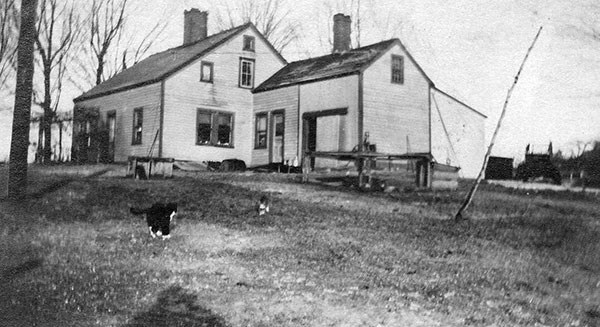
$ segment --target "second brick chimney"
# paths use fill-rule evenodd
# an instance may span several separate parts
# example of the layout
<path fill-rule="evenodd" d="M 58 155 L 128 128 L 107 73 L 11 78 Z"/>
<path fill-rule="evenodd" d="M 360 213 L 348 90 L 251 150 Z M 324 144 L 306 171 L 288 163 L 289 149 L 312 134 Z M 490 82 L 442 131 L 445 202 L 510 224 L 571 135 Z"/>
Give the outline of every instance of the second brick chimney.
<path fill-rule="evenodd" d="M 192 9 L 184 11 L 184 34 L 183 45 L 190 44 L 201 40 L 207 37 L 207 18 L 208 12 L 199 10 L 193 7 Z"/>
<path fill-rule="evenodd" d="M 345 15 L 341 13 L 339 13 L 333 16 L 334 23 L 333 28 L 333 53 L 340 53 L 345 52 L 350 50 L 351 40 L 351 19 L 349 15 Z"/>

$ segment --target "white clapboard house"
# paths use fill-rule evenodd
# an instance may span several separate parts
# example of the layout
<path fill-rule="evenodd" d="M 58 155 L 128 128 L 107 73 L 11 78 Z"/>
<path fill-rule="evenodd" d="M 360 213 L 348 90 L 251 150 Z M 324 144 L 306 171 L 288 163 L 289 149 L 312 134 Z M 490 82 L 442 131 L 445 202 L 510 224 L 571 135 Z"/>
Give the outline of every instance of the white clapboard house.
<path fill-rule="evenodd" d="M 149 156 L 191 161 L 220 161 L 233 158 L 242 160 L 250 167 L 278 163 L 300 163 L 306 151 L 322 151 L 353 152 L 365 138 L 381 153 L 427 153 L 437 162 L 461 167 L 462 174 L 467 177 L 476 175 L 484 155 L 484 115 L 444 92 L 439 90 L 397 38 L 354 49 L 350 47 L 350 17 L 342 14 L 334 15 L 334 48 L 331 54 L 305 60 L 288 63 L 251 23 L 207 36 L 207 13 L 193 9 L 184 13 L 184 44 L 153 55 L 100 84 L 75 99 L 75 122 L 73 158 L 82 161 L 126 162 L 130 156 Z M 335 161 L 323 159 L 317 165 L 338 165 Z"/>

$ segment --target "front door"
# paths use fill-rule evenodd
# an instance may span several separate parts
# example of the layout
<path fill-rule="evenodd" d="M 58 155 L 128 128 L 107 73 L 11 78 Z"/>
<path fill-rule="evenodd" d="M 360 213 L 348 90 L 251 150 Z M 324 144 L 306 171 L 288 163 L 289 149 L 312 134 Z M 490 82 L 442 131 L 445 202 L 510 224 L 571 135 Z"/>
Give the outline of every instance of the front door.
<path fill-rule="evenodd" d="M 107 118 L 108 140 L 108 150 L 107 152 L 108 158 L 107 158 L 109 162 L 114 162 L 115 148 L 115 143 L 116 121 L 116 111 L 112 111 L 107 113 Z"/>
<path fill-rule="evenodd" d="M 285 126 L 284 121 L 284 113 L 274 113 L 272 116 L 271 133 L 272 137 L 271 156 L 271 162 L 276 163 L 283 163 L 284 159 L 284 130 Z"/>

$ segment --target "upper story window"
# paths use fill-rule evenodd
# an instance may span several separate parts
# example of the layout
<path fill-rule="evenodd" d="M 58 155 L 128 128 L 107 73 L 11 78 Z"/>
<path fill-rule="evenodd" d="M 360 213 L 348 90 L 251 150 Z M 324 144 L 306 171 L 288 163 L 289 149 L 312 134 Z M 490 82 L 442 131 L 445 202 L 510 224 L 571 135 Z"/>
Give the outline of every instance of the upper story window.
<path fill-rule="evenodd" d="M 196 144 L 200 145 L 233 146 L 233 114 L 217 111 L 213 111 L 201 109 L 198 109 L 197 114 L 197 137 Z"/>
<path fill-rule="evenodd" d="M 399 84 L 403 84 L 404 82 L 404 59 L 402 56 L 398 55 L 392 55 L 391 68 L 391 82 L 394 83 Z"/>
<path fill-rule="evenodd" d="M 244 58 L 240 58 L 239 81 L 239 86 L 245 88 L 252 88 L 254 83 L 254 63 L 255 63 L 253 59 Z"/>
<path fill-rule="evenodd" d="M 141 108 L 135 108 L 133 112 L 133 119 L 132 140 L 132 145 L 141 144 L 142 142 L 143 120 L 143 108 L 139 107 Z"/>
<path fill-rule="evenodd" d="M 246 51 L 255 51 L 255 37 L 246 35 L 244 35 L 243 40 L 243 50 Z"/>
<path fill-rule="evenodd" d="M 208 82 L 212 83 L 213 81 L 214 66 L 212 62 L 203 62 L 205 61 L 201 62 L 201 74 L 200 81 L 204 82 Z"/>

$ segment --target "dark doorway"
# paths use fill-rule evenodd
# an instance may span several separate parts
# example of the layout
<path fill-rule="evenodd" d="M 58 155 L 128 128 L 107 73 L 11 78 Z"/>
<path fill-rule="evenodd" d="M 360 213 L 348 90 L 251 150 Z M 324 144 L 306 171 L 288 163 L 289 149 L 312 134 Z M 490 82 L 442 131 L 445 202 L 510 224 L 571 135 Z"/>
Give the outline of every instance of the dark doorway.
<path fill-rule="evenodd" d="M 305 117 L 303 120 L 303 136 L 304 152 L 312 152 L 316 151 L 317 131 L 317 117 Z M 313 156 L 310 160 L 311 169 L 314 169 L 315 163 L 315 159 Z"/>

